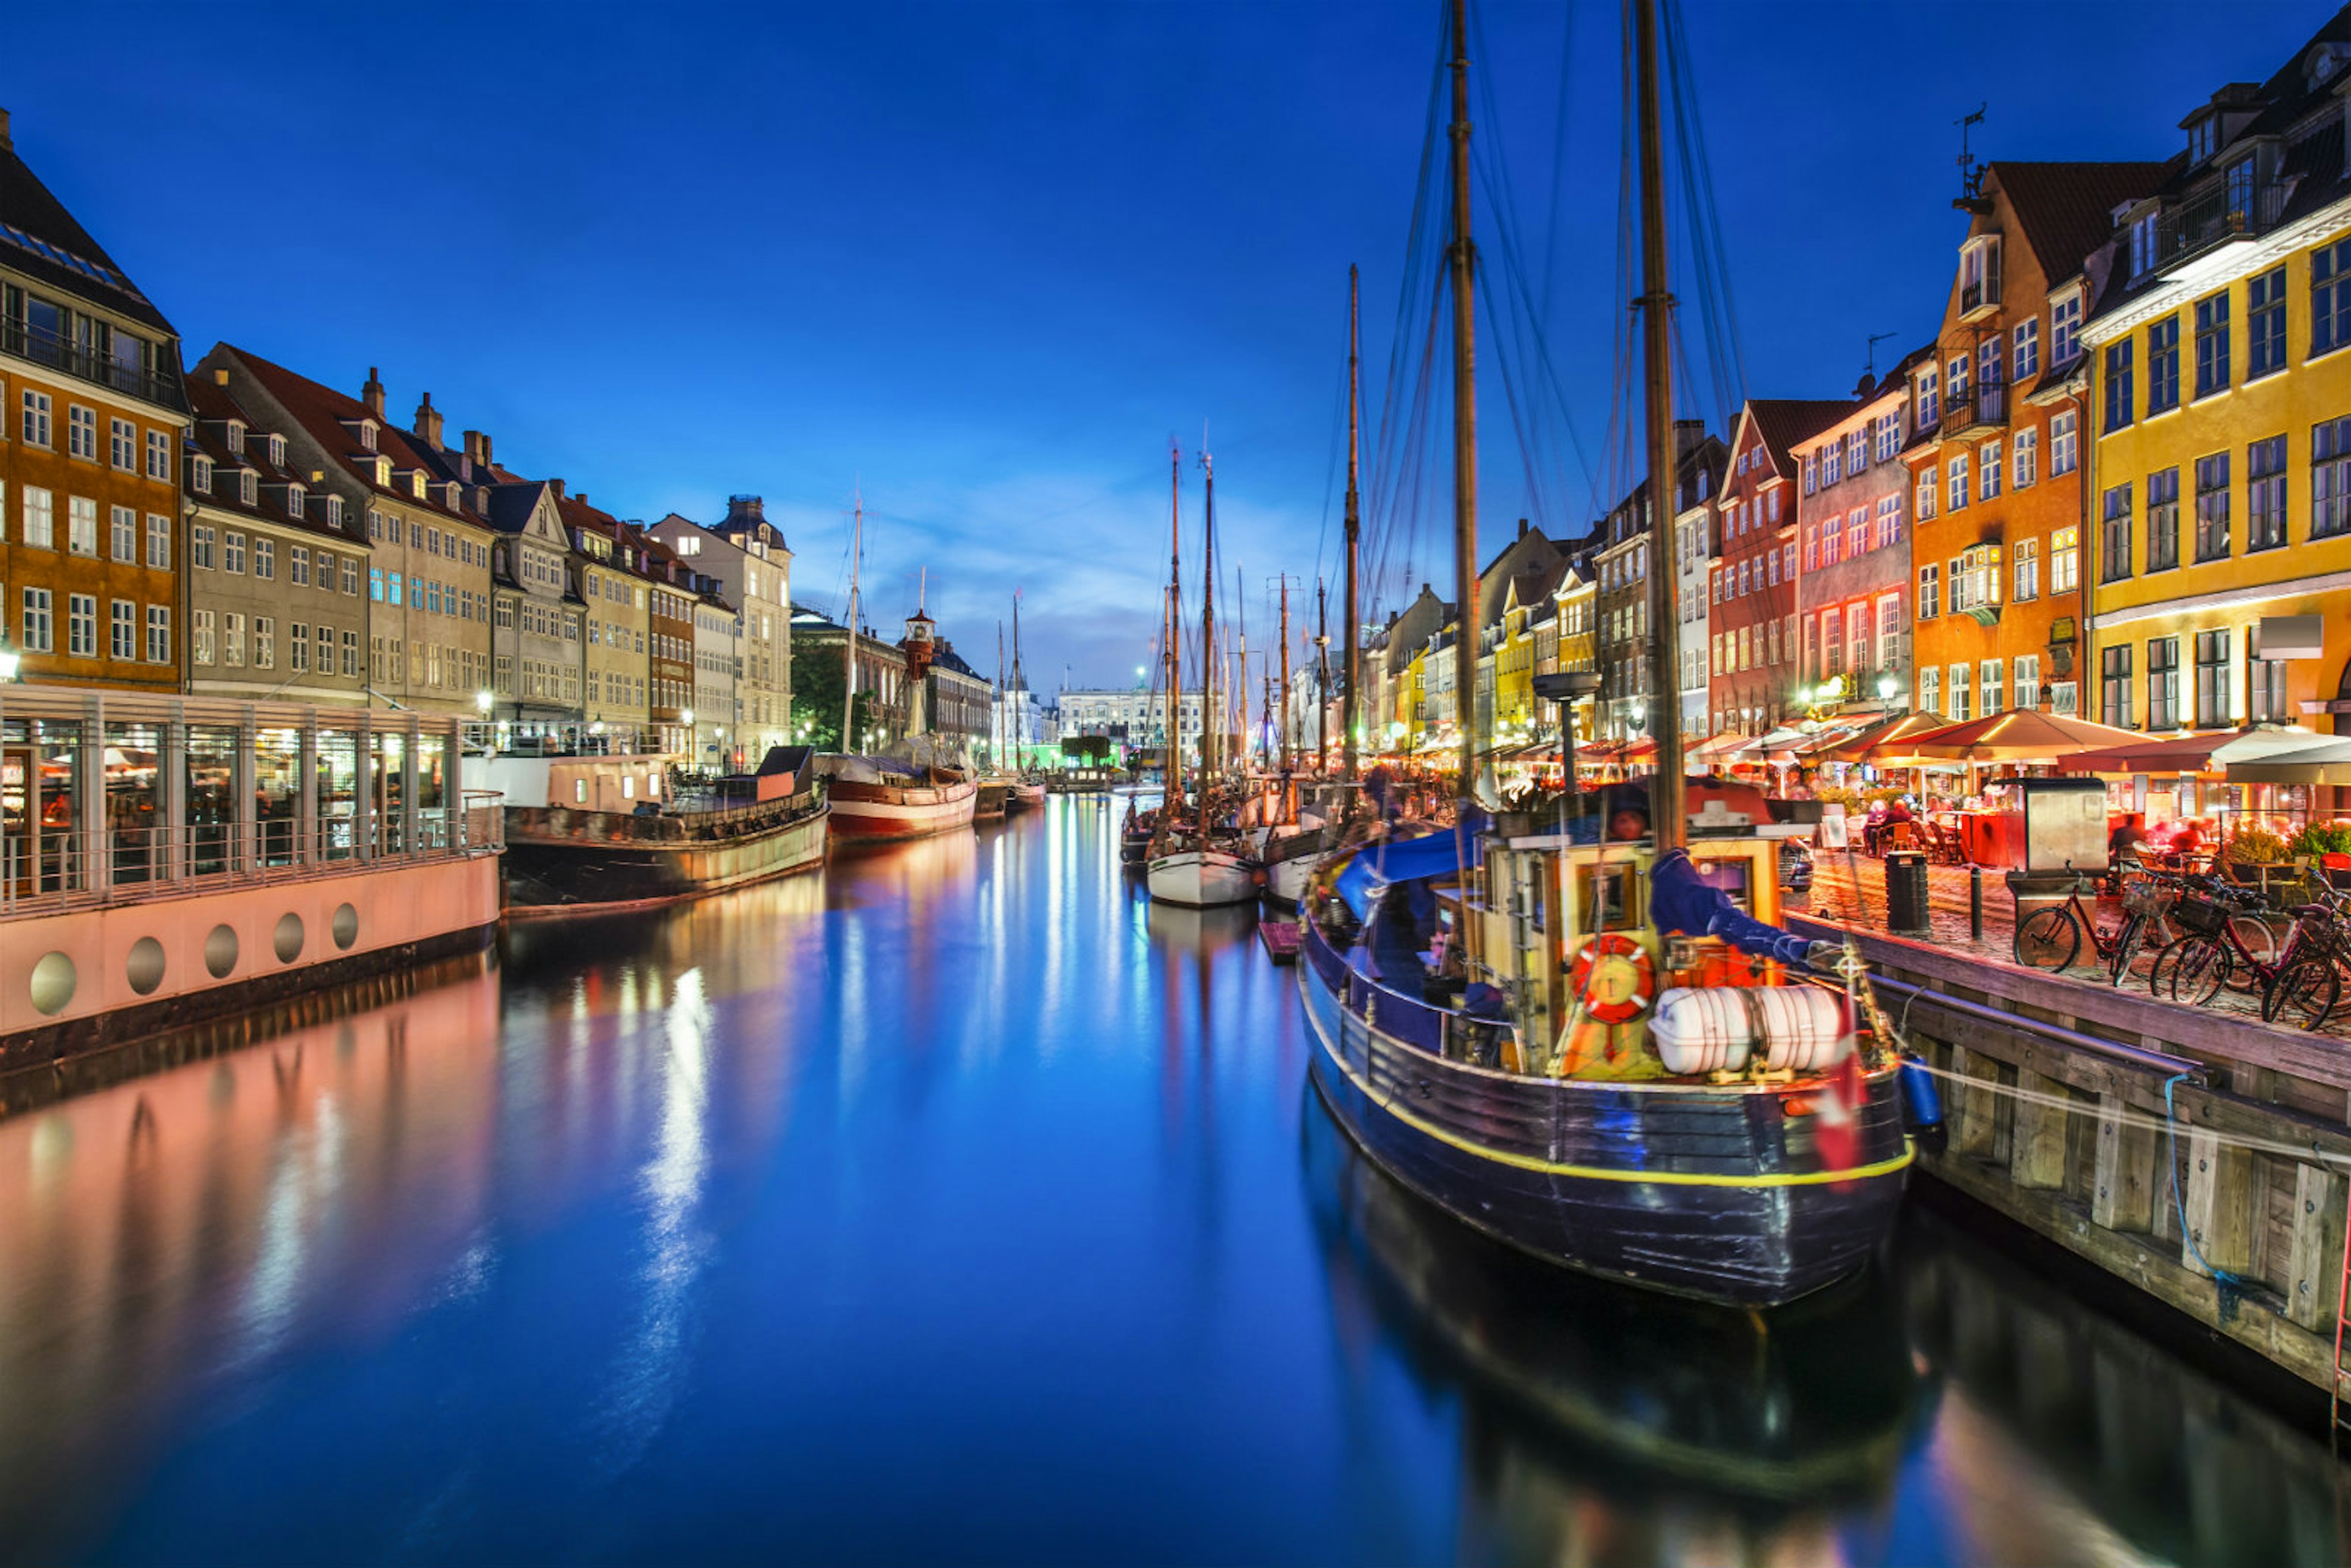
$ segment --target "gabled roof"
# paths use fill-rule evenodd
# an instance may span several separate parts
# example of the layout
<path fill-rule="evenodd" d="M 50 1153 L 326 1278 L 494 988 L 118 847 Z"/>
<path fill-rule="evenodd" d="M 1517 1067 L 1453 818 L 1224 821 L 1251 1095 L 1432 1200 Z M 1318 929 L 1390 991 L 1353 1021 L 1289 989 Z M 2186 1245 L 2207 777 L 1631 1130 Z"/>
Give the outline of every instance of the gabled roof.
<path fill-rule="evenodd" d="M 2004 196 L 2046 280 L 2052 287 L 2082 272 L 2085 259 L 2108 240 L 2114 229 L 2113 208 L 2152 194 L 2183 166 L 2185 153 L 2160 162 L 1991 162 L 1987 166 L 1986 189 L 1995 186 Z"/>
<path fill-rule="evenodd" d="M 1851 398 L 1823 400 L 1750 399 L 1743 405 L 1743 417 L 1751 421 L 1782 477 L 1790 476 L 1792 450 L 1858 406 Z"/>
<path fill-rule="evenodd" d="M 26 164 L 5 136 L 0 136 L 0 264 L 50 290 L 119 314 L 169 336 L 177 337 L 174 327 L 121 271 L 115 262 Z"/>

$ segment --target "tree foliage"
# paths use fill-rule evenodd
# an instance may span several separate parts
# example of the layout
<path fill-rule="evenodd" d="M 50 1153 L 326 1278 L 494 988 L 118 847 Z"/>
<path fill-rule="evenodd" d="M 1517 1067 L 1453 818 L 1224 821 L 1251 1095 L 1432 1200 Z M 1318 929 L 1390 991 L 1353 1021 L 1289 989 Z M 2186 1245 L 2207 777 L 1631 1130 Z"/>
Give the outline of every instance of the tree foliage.
<path fill-rule="evenodd" d="M 792 716 L 796 736 L 805 727 L 806 743 L 824 751 L 845 751 L 841 734 L 845 677 L 842 660 L 839 649 L 798 645 L 792 653 Z M 862 690 L 856 695 L 853 727 L 862 734 L 874 726 L 871 692 Z"/>

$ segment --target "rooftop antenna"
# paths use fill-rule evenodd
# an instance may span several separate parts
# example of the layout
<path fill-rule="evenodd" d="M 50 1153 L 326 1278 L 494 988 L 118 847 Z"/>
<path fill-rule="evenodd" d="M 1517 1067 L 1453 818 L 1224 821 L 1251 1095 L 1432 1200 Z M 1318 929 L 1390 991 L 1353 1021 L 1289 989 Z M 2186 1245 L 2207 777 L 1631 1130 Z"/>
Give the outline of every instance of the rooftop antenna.
<path fill-rule="evenodd" d="M 1980 201 L 1983 170 L 1970 150 L 1970 128 L 1984 121 L 1988 103 L 1980 101 L 1978 108 L 1953 123 L 1962 131 L 1962 150 L 1957 161 L 1962 178 L 1962 195 L 1955 204 L 1967 209 Z"/>
<path fill-rule="evenodd" d="M 1897 333 L 1889 331 L 1870 335 L 1867 340 L 1867 371 L 1871 378 L 1875 380 L 1875 347 L 1879 342 L 1897 337 Z"/>

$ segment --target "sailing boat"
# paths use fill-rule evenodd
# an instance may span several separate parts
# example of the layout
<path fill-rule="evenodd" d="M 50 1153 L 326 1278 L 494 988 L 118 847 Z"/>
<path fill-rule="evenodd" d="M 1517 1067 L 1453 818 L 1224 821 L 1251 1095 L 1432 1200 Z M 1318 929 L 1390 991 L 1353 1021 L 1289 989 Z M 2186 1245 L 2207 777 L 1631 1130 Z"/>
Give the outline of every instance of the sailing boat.
<path fill-rule="evenodd" d="M 1489 820 L 1478 809 L 1480 716 L 1466 700 L 1454 828 L 1335 856 L 1306 891 L 1299 982 L 1316 1040 L 1311 1075 L 1341 1125 L 1381 1168 L 1459 1220 L 1551 1261 L 1641 1286 L 1750 1308 L 1782 1304 L 1861 1270 L 1891 1228 L 1912 1155 L 1898 1107 L 1895 1040 L 1857 961 L 1777 928 L 1777 837 L 1718 802 L 1694 823 L 1687 818 L 1677 704 L 1653 707 L 1659 761 L 1641 834 L 1600 841 L 1594 822 L 1522 810 Z M 1672 561 L 1675 465 L 1657 81 L 1657 0 L 1633 0 L 1640 145 L 1644 342 L 1652 562 Z M 1476 464 L 1466 0 L 1451 0 L 1447 68 L 1451 78 L 1449 272 L 1454 383 L 1454 552 L 1464 661 L 1476 635 Z M 1675 691 L 1678 660 L 1671 573 L 1651 573 L 1653 690 Z"/>
<path fill-rule="evenodd" d="M 1011 708 L 1008 716 L 1008 728 L 1013 753 L 1013 781 L 1009 804 L 1016 810 L 1040 810 L 1045 803 L 1046 787 L 1043 779 L 1028 772 L 1022 754 L 1022 735 L 1029 711 L 1029 693 L 1021 654 L 1019 614 L 1021 595 L 1017 588 L 1013 601 L 1012 642 Z"/>
<path fill-rule="evenodd" d="M 1227 725 L 1217 690 L 1217 647 L 1214 607 L 1216 576 L 1213 460 L 1205 451 L 1200 457 L 1206 478 L 1204 539 L 1204 602 L 1201 637 L 1204 721 L 1200 765 L 1196 779 L 1197 812 L 1184 810 L 1177 746 L 1180 713 L 1180 459 L 1171 499 L 1171 572 L 1167 649 L 1170 732 L 1167 799 L 1160 812 L 1147 859 L 1146 883 L 1153 901 L 1196 908 L 1249 903 L 1257 896 L 1256 868 L 1220 819 L 1217 761 Z"/>

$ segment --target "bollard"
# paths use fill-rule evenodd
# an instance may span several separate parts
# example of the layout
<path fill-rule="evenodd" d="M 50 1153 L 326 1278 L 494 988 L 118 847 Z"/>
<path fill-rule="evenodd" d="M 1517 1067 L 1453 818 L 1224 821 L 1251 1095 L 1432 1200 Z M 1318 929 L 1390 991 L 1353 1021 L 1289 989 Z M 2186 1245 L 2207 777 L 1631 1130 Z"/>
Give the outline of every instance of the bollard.
<path fill-rule="evenodd" d="M 1970 904 L 1971 937 L 1980 941 L 1984 933 L 1984 916 L 1982 867 L 1971 864 L 1970 868 Z"/>

